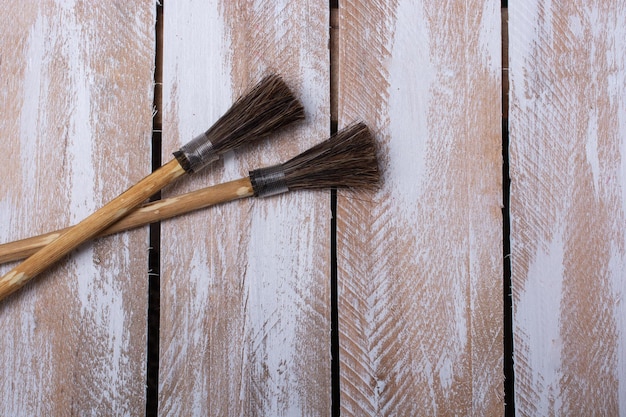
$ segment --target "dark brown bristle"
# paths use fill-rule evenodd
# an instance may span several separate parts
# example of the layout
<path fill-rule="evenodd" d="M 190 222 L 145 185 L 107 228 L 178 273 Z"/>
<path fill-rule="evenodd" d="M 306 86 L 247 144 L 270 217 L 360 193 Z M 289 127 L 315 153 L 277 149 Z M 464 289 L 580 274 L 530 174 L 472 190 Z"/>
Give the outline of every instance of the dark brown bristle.
<path fill-rule="evenodd" d="M 374 139 L 366 125 L 362 123 L 357 123 L 341 130 L 327 140 L 300 154 L 282 165 L 285 176 L 284 181 L 289 190 L 331 188 L 373 188 L 379 183 L 380 176 Z"/>
<path fill-rule="evenodd" d="M 304 118 L 304 111 L 303 107 L 279 75 L 273 74 L 267 76 L 248 93 L 238 99 L 230 108 L 205 134 L 212 144 L 213 152 L 217 154 L 222 154 L 228 151 L 239 147 L 246 142 L 262 138 L 279 128 L 297 120 Z"/>

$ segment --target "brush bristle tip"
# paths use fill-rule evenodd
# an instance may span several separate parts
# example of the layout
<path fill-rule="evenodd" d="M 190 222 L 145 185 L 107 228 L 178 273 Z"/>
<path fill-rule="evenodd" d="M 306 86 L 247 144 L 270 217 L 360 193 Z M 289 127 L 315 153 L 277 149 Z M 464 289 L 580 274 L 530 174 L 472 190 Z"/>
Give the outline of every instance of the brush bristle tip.
<path fill-rule="evenodd" d="M 283 165 L 285 172 L 285 179 L 289 189 L 336 188 L 373 188 L 377 186 L 380 180 L 380 172 L 378 166 L 376 145 L 373 137 L 367 126 L 363 123 L 356 123 L 339 131 L 329 139 L 304 152 Z"/>

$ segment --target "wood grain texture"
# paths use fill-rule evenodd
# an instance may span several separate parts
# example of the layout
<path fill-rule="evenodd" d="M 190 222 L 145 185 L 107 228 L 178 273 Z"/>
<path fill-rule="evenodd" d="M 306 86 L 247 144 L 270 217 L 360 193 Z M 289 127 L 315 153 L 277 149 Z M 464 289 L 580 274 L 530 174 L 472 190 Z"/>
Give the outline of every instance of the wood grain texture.
<path fill-rule="evenodd" d="M 147 174 L 150 168 L 149 151 L 152 121 L 152 80 L 154 32 L 154 3 L 147 2 L 4 1 L 0 22 L 0 140 L 3 151 L 0 168 L 0 239 L 4 242 L 64 227 L 76 222 Z M 145 407 L 145 329 L 147 258 L 147 234 L 146 229 L 124 234 L 82 247 L 51 270 L 0 304 L 0 358 L 0 416 L 61 415 L 141 415 Z"/>
<path fill-rule="evenodd" d="M 330 205 L 328 192 L 296 192 L 266 199 L 253 199 L 214 207 L 162 225 L 161 365 L 159 406 L 161 415 L 328 415 L 330 411 L 330 335 L 329 280 Z M 235 151 L 206 171 L 165 193 L 169 195 L 246 175 L 248 170 L 281 162 L 327 137 L 329 124 L 328 81 L 328 10 L 326 1 L 301 0 L 270 2 L 237 1 L 169 2 L 164 6 L 164 152 L 169 152 L 210 126 L 230 105 L 234 99 L 271 70 L 280 72 L 306 106 L 307 121 L 251 148 Z"/>
<path fill-rule="evenodd" d="M 496 1 L 340 1 L 339 34 L 339 127 L 359 118 L 369 124 L 379 136 L 384 182 L 377 194 L 339 192 L 337 225 L 342 416 L 399 415 L 503 415 L 502 279 L 500 33 L 500 8 Z"/>
<path fill-rule="evenodd" d="M 514 356 L 516 380 L 516 405 L 519 415 L 622 415 L 626 413 L 626 337 L 624 295 L 626 288 L 625 192 L 626 168 L 626 6 L 624 2 L 582 1 L 569 0 L 556 3 L 540 1 L 511 2 L 509 12 L 511 99 L 510 115 L 511 163 L 511 223 L 512 273 L 514 304 Z"/>

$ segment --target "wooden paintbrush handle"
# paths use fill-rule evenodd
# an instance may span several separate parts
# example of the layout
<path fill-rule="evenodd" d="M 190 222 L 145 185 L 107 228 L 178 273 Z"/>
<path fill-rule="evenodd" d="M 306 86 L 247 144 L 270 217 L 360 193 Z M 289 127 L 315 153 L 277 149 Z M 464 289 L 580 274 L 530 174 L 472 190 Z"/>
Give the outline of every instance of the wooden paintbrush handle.
<path fill-rule="evenodd" d="M 82 243 L 92 238 L 125 215 L 148 198 L 186 172 L 175 159 L 174 159 L 143 179 L 123 193 L 67 231 L 0 278 L 0 301 L 8 296 Z"/>
<path fill-rule="evenodd" d="M 217 204 L 253 196 L 254 192 L 249 177 L 220 184 L 198 190 L 175 197 L 168 198 L 146 204 L 138 208 L 99 234 L 98 237 L 109 235 L 180 215 Z M 28 257 L 56 239 L 70 228 L 60 230 L 0 245 L 0 264 L 18 260 Z"/>

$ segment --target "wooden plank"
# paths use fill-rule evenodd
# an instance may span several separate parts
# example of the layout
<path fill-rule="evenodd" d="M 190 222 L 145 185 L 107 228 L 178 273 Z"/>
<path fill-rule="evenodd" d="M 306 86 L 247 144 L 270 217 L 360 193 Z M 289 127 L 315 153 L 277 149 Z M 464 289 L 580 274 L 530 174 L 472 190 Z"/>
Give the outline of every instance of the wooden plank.
<path fill-rule="evenodd" d="M 509 12 L 511 99 L 510 115 L 512 276 L 514 303 L 514 355 L 516 386 L 515 402 L 519 415 L 622 415 L 626 413 L 626 337 L 624 297 L 626 286 L 625 191 L 626 171 L 626 10 L 624 2 L 568 0 L 556 3 L 539 1 L 511 2 Z"/>
<path fill-rule="evenodd" d="M 161 366 L 159 407 L 161 415 L 328 415 L 330 410 L 330 332 L 329 279 L 330 205 L 328 192 L 301 192 L 264 199 L 251 199 L 218 206 L 162 224 Z M 245 176 L 248 170 L 283 161 L 327 137 L 329 128 L 328 33 L 327 1 L 300 0 L 272 2 L 168 2 L 164 7 L 164 150 L 167 154 L 210 126 L 231 104 L 234 99 L 271 70 L 280 72 L 303 100 L 308 121 L 269 140 L 229 155 L 226 160 L 168 191 L 167 195 Z"/>
<path fill-rule="evenodd" d="M 498 2 L 479 0 L 463 2 L 362 1 L 340 1 L 339 36 L 339 119 L 341 127 L 355 119 L 365 120 L 378 135 L 382 157 L 383 185 L 376 194 L 341 192 L 338 198 L 338 263 L 342 415 L 502 415 L 503 411 L 501 154 L 500 11 Z"/>
<path fill-rule="evenodd" d="M 3 151 L 0 173 L 0 240 L 9 241 L 52 230 L 75 223 L 149 172 L 152 117 L 152 72 L 154 60 L 154 4 L 150 2 L 123 2 L 113 7 L 107 2 L 88 4 L 69 2 L 9 1 L 4 3 L 0 21 L 0 141 Z M 52 415 L 141 415 L 145 409 L 145 329 L 147 258 L 147 231 L 143 229 L 85 245 L 49 271 L 0 304 L 0 328 L 4 329 L 0 343 L 0 415 L 13 416 Z M 0 267 L 2 275 L 12 265 Z"/>

